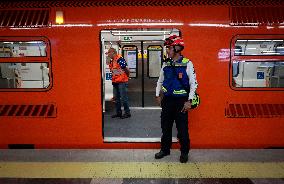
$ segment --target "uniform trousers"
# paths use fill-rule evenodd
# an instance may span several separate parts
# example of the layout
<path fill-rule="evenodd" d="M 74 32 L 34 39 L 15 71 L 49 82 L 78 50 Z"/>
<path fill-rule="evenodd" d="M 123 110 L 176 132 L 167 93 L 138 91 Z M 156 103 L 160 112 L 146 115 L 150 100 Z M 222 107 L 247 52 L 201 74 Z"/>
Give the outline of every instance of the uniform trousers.
<path fill-rule="evenodd" d="M 175 121 L 176 125 L 177 131 L 178 132 L 177 137 L 179 139 L 180 145 L 180 150 L 182 154 L 188 154 L 190 146 L 190 142 L 188 130 L 188 112 L 181 112 L 185 102 L 187 101 L 187 97 L 180 97 L 164 96 L 164 97 L 161 102 L 162 109 L 161 116 L 161 126 L 162 130 L 161 145 L 161 150 L 166 153 L 169 153 L 172 143 L 172 130 L 173 124 Z"/>
<path fill-rule="evenodd" d="M 129 103 L 128 94 L 128 82 L 124 82 L 120 83 L 112 83 L 114 88 L 115 99 L 116 113 L 116 114 L 120 115 L 122 114 L 121 105 L 121 103 L 124 107 L 125 114 L 130 114 Z"/>

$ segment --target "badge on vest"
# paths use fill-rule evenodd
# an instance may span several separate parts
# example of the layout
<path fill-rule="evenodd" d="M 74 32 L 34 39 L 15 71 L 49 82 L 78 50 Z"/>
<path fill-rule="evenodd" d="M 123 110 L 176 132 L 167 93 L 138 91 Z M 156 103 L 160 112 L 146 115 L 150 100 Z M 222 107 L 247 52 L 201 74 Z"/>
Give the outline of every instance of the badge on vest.
<path fill-rule="evenodd" d="M 182 79 L 183 73 L 178 73 L 179 80 L 180 79 Z"/>

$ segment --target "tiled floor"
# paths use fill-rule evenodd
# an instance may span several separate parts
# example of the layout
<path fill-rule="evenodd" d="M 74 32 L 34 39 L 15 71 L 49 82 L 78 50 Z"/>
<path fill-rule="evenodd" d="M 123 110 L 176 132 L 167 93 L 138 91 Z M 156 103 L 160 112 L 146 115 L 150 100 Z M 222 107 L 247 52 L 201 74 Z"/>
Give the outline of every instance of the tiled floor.
<path fill-rule="evenodd" d="M 284 184 L 284 150 L 280 149 L 195 149 L 190 151 L 188 163 L 182 164 L 178 162 L 179 154 L 179 150 L 172 150 L 170 155 L 160 160 L 154 160 L 154 154 L 159 150 L 145 149 L 118 149 L 114 150 L 106 149 L 89 150 L 91 149 L 61 150 L 6 150 L 2 149 L 0 152 L 0 184 L 34 184 L 38 183 L 43 184 L 76 184 L 135 184 L 235 184 L 239 183 L 244 184 Z"/>

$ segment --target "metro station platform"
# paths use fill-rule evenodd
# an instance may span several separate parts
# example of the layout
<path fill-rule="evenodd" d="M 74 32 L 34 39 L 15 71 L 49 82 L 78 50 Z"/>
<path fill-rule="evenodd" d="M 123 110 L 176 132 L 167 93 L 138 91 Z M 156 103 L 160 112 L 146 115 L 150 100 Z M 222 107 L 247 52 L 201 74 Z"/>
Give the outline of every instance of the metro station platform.
<path fill-rule="evenodd" d="M 209 183 L 220 184 L 234 184 L 238 183 L 247 184 L 284 184 L 284 149 L 191 149 L 189 155 L 189 162 L 184 164 L 179 162 L 180 151 L 176 149 L 171 150 L 171 155 L 165 157 L 159 160 L 154 159 L 154 154 L 160 150 L 154 149 L 98 149 L 94 150 L 86 149 L 41 149 L 37 150 L 29 149 L 24 150 L 20 149 L 2 149 L 0 152 L 0 184 L 23 184 L 36 183 L 47 184 L 51 183 L 62 184 L 71 184 L 75 183 L 84 184 L 149 184 L 205 184 Z"/>

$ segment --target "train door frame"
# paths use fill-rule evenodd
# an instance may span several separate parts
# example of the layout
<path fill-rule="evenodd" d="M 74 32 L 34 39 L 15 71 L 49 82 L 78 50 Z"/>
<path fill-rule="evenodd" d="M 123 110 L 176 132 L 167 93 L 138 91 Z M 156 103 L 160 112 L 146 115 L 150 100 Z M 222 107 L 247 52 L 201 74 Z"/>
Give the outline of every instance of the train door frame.
<path fill-rule="evenodd" d="M 146 58 L 148 63 L 149 61 L 144 53 L 144 49 L 148 51 L 148 45 L 157 45 L 162 47 L 161 58 L 162 60 L 164 53 L 164 49 L 162 45 L 163 40 L 168 36 L 175 34 L 180 36 L 180 30 L 175 29 L 171 29 L 165 30 L 161 28 L 157 34 L 157 30 L 150 29 L 148 34 L 144 32 L 138 29 L 132 30 L 134 29 L 123 29 L 119 30 L 113 29 L 112 30 L 108 29 L 101 30 L 100 34 L 101 56 L 101 72 L 105 72 L 103 67 L 106 67 L 105 60 L 105 51 L 107 43 L 115 45 L 119 47 L 119 52 L 124 55 L 123 51 L 122 46 L 131 45 L 135 45 L 138 51 L 141 45 L 141 66 L 137 66 L 137 78 L 140 69 L 143 74 L 143 77 L 141 77 L 142 84 L 141 85 L 142 101 L 142 105 L 138 104 L 137 110 L 140 109 L 150 110 L 154 108 L 155 109 L 160 109 L 160 107 L 152 106 L 145 107 L 145 92 L 145 79 L 149 80 L 148 79 L 149 75 L 149 63 L 145 66 Z M 105 122 L 110 116 L 105 117 L 104 111 L 102 111 L 102 124 L 103 128 L 102 132 L 103 138 L 103 142 L 115 143 L 120 142 L 160 142 L 160 136 L 155 134 L 150 137 L 139 136 L 133 137 L 130 135 L 117 136 L 116 134 L 108 134 L 111 132 L 106 132 L 106 126 Z M 133 36 L 133 39 L 129 40 L 125 40 L 124 44 L 123 37 L 129 37 Z M 103 82 L 105 82 L 105 74 L 101 74 Z M 102 105 L 106 102 L 102 97 Z M 102 91 L 103 94 L 106 91 Z M 133 106 L 135 110 L 135 105 Z"/>

